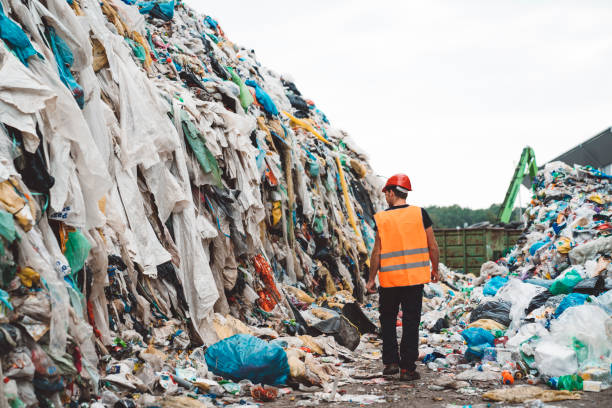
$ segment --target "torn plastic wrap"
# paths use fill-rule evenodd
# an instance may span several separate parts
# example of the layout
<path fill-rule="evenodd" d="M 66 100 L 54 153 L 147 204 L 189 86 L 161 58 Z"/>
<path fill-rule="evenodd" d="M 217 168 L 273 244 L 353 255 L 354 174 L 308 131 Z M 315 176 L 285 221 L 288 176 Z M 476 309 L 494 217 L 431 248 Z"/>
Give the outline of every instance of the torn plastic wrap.
<path fill-rule="evenodd" d="M 1 319 L 19 350 L 31 350 L 54 361 L 58 371 L 32 385 L 17 383 L 24 400 L 36 406 L 39 387 L 50 387 L 45 398 L 55 401 L 85 402 L 112 388 L 114 393 L 148 387 L 140 378 L 156 378 L 154 387 L 172 387 L 169 377 L 162 372 L 163 353 L 201 345 L 209 346 L 220 340 L 214 325 L 216 312 L 258 329 L 259 334 L 276 338 L 280 332 L 303 332 L 293 320 L 299 311 L 282 289 L 288 283 L 319 297 L 342 293 L 353 301 L 363 296 L 363 278 L 374 229 L 372 214 L 381 208 L 380 186 L 363 153 L 355 149 L 345 133 L 331 128 L 329 120 L 312 101 L 301 98 L 295 84 L 261 65 L 253 51 L 232 43 L 214 19 L 200 15 L 177 1 L 55 0 L 24 2 L 3 0 L 0 16 L 0 152 Z M 364 330 L 375 331 L 357 308 L 351 315 Z M 357 346 L 359 334 L 355 328 L 350 346 Z"/>

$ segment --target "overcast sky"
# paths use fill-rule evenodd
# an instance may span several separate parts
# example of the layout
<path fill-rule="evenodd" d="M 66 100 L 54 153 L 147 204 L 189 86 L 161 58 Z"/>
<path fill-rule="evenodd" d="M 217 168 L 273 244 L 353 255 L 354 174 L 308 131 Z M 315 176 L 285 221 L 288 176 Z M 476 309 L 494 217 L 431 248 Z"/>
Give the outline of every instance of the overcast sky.
<path fill-rule="evenodd" d="M 277 72 L 291 74 L 301 92 L 327 114 L 332 125 L 345 129 L 368 154 L 375 173 L 385 177 L 401 172 L 410 175 L 414 190 L 408 201 L 418 205 L 459 205 L 477 208 L 502 202 L 523 146 L 531 145 L 540 165 L 612 125 L 612 1 L 514 0 L 499 1 L 483 0 L 364 1 L 316 0 L 295 2 L 281 1 L 218 1 L 186 0 L 187 4 L 217 19 L 231 41 L 256 50 L 259 62 Z M 529 200 L 525 189 L 522 197 L 523 205 Z"/>

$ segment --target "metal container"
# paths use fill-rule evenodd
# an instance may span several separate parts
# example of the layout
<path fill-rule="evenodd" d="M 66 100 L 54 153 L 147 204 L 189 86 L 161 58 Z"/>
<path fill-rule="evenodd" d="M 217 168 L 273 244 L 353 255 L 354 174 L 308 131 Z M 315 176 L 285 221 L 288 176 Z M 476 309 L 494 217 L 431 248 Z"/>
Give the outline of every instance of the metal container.
<path fill-rule="evenodd" d="M 488 227 L 490 228 L 467 229 L 435 229 L 434 231 L 440 250 L 440 261 L 448 267 L 454 270 L 461 270 L 467 273 L 472 273 L 478 276 L 480 272 L 480 268 L 483 263 L 490 260 L 494 261 L 500 258 L 505 251 L 515 245 L 524 230 L 518 229 L 512 229 L 496 228 Z"/>

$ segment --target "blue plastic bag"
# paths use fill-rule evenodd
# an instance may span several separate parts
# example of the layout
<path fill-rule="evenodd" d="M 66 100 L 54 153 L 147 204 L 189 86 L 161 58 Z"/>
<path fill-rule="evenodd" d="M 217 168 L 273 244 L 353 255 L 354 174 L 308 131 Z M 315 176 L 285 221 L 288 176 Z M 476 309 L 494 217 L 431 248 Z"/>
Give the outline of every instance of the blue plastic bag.
<path fill-rule="evenodd" d="M 245 82 L 246 85 L 254 88 L 257 101 L 259 102 L 267 113 L 273 116 L 278 116 L 279 112 L 276 106 L 269 95 L 253 80 L 250 79 Z"/>
<path fill-rule="evenodd" d="M 28 58 L 35 55 L 40 55 L 33 47 L 28 37 L 22 29 L 13 21 L 6 16 L 1 3 L 0 4 L 0 37 L 15 54 L 20 61 L 26 66 L 28 66 Z"/>
<path fill-rule="evenodd" d="M 571 307 L 579 306 L 585 303 L 589 296 L 590 295 L 579 293 L 571 293 L 564 298 L 558 306 L 554 313 L 554 317 L 557 318 L 566 310 Z"/>
<path fill-rule="evenodd" d="M 74 62 L 74 57 L 72 52 L 63 39 L 56 33 L 54 28 L 49 26 L 46 34 L 57 62 L 58 71 L 61 80 L 64 84 L 71 92 L 74 98 L 81 109 L 84 107 L 84 90 L 77 82 L 71 72 L 70 69 Z"/>
<path fill-rule="evenodd" d="M 141 14 L 148 14 L 153 17 L 161 19 L 165 21 L 169 21 L 173 19 L 174 13 L 174 0 L 166 2 L 158 0 L 154 0 L 152 1 L 147 1 L 139 2 L 137 5 Z"/>
<path fill-rule="evenodd" d="M 482 328 L 476 327 L 472 328 L 469 328 L 463 331 L 461 335 L 469 346 L 465 354 L 466 360 L 470 361 L 482 359 L 485 349 L 489 347 L 493 347 L 495 338 L 490 332 Z"/>
<path fill-rule="evenodd" d="M 483 294 L 487 296 L 495 296 L 498 290 L 502 287 L 508 282 L 508 278 L 499 276 L 495 276 L 488 281 L 485 285 L 483 290 Z"/>
<path fill-rule="evenodd" d="M 274 385 L 285 384 L 290 373 L 287 356 L 284 349 L 275 344 L 271 344 L 254 336 L 245 334 L 238 334 L 215 343 L 206 350 L 205 357 L 208 368 L 216 375 L 236 381 L 247 379 L 256 384 L 260 383 Z"/>
<path fill-rule="evenodd" d="M 530 247 L 529 252 L 533 257 L 537 251 L 546 245 L 550 243 L 550 239 L 548 237 L 547 239 L 535 243 Z"/>

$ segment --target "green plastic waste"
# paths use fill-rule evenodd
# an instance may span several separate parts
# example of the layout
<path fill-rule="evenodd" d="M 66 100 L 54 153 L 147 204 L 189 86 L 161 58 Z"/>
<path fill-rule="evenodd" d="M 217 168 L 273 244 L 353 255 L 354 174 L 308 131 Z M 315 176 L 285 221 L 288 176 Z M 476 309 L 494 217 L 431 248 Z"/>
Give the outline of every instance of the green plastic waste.
<path fill-rule="evenodd" d="M 255 101 L 252 95 L 249 91 L 244 83 L 241 79 L 236 73 L 233 68 L 228 66 L 227 69 L 230 73 L 232 80 L 235 84 L 239 86 L 240 92 L 239 99 L 244 110 L 247 111 L 249 106 Z"/>
<path fill-rule="evenodd" d="M 84 266 L 86 260 L 91 249 L 91 245 L 85 236 L 80 231 L 74 231 L 68 233 L 68 239 L 65 246 L 66 248 L 64 254 L 68 261 L 73 274 L 81 270 Z"/>
<path fill-rule="evenodd" d="M 318 161 L 314 160 L 309 160 L 308 159 L 307 164 L 308 171 L 311 177 L 316 177 L 319 175 L 320 171 L 320 167 Z"/>
<path fill-rule="evenodd" d="M 143 46 L 136 42 L 128 38 L 125 38 L 126 41 L 130 46 L 133 52 L 137 59 L 141 61 L 141 63 L 144 63 L 146 59 L 146 51 Z"/>
<path fill-rule="evenodd" d="M 313 222 L 313 229 L 315 233 L 315 234 L 320 235 L 324 232 L 324 222 L 325 216 L 315 216 Z"/>
<path fill-rule="evenodd" d="M 583 380 L 580 376 L 573 374 L 575 375 L 567 375 L 559 377 L 557 387 L 560 390 L 569 390 L 567 391 L 582 390 L 583 388 Z"/>
<path fill-rule="evenodd" d="M 212 153 L 206 146 L 205 141 L 202 135 L 191 120 L 189 118 L 188 114 L 183 110 L 181 110 L 181 118 L 182 126 L 185 138 L 195 155 L 198 162 L 205 173 L 211 174 L 214 179 L 217 186 L 222 186 L 221 175 L 221 171 L 217 161 Z"/>
<path fill-rule="evenodd" d="M 576 270 L 572 269 L 572 270 L 568 272 L 561 278 L 557 278 L 552 284 L 549 290 L 553 295 L 566 294 L 570 293 L 572 290 L 582 279 L 580 275 Z"/>
<path fill-rule="evenodd" d="M 9 242 L 13 242 L 17 236 L 13 215 L 7 212 L 0 210 L 0 234 L 3 238 Z"/>

